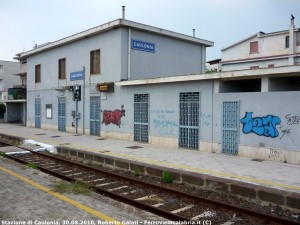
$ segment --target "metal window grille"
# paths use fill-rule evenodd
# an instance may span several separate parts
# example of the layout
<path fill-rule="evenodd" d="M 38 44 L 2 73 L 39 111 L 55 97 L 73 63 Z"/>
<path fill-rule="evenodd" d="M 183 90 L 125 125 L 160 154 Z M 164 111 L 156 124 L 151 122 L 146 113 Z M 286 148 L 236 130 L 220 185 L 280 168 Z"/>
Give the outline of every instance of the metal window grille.
<path fill-rule="evenodd" d="M 199 145 L 199 118 L 200 96 L 199 92 L 188 92 L 186 93 L 180 93 L 179 99 L 180 107 L 179 130 L 179 147 L 186 148 L 194 149 L 198 149 Z"/>
<path fill-rule="evenodd" d="M 58 97 L 58 130 L 61 131 L 66 131 L 66 101 L 65 97 Z"/>
<path fill-rule="evenodd" d="M 41 100 L 40 98 L 36 98 L 35 101 L 35 128 L 41 128 Z"/>
<path fill-rule="evenodd" d="M 90 135 L 100 136 L 100 96 L 91 96 L 90 99 Z"/>
<path fill-rule="evenodd" d="M 148 124 L 149 117 L 148 119 L 149 113 L 149 94 L 135 94 L 134 97 L 134 139 L 135 141 L 144 142 L 148 142 L 148 135 L 149 123 Z"/>
<path fill-rule="evenodd" d="M 223 106 L 222 125 L 222 153 L 235 155 L 238 154 L 238 139 L 239 119 L 239 102 L 237 101 L 225 101 L 227 102 L 223 102 Z"/>

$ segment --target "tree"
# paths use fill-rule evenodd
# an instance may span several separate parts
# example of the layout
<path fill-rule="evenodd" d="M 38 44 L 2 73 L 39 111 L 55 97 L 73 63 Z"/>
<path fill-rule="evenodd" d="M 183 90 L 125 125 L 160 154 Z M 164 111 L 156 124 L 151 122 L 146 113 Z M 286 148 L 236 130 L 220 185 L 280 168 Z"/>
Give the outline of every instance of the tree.
<path fill-rule="evenodd" d="M 4 114 L 6 111 L 6 106 L 2 103 L 0 103 L 0 118 L 4 118 Z"/>

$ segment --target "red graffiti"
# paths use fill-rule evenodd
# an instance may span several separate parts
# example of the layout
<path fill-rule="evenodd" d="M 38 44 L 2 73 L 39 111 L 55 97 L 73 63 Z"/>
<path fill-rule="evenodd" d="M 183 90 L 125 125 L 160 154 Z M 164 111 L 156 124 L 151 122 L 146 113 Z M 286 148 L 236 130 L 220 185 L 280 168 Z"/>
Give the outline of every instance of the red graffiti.
<path fill-rule="evenodd" d="M 124 106 L 122 104 L 121 109 L 117 109 L 113 111 L 109 110 L 104 110 L 103 113 L 103 119 L 102 124 L 104 123 L 105 125 L 114 124 L 120 127 L 121 123 L 121 118 L 126 115 L 125 114 Z"/>

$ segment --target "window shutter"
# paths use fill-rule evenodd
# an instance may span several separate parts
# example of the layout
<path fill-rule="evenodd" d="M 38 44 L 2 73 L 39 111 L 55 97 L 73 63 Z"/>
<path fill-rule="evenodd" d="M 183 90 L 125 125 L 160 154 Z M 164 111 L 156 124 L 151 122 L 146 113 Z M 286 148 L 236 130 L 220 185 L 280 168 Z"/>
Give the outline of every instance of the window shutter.
<path fill-rule="evenodd" d="M 258 42 L 256 41 L 254 42 L 250 42 L 250 53 L 258 53 Z"/>

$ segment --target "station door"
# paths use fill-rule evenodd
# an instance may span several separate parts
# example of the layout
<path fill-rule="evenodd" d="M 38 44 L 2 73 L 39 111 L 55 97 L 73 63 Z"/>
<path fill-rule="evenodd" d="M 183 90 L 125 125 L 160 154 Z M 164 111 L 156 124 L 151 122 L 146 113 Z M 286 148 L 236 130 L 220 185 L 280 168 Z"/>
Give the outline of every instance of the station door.
<path fill-rule="evenodd" d="M 198 149 L 199 147 L 199 123 L 200 97 L 200 93 L 198 92 L 187 92 L 185 93 L 180 93 L 179 100 L 180 109 L 179 126 L 179 147 L 193 149 Z"/>
<path fill-rule="evenodd" d="M 148 143 L 148 139 L 149 119 L 149 94 L 135 94 L 134 97 L 134 141 L 143 142 L 144 142 Z"/>
<path fill-rule="evenodd" d="M 35 128 L 41 128 L 41 99 L 39 98 L 35 98 Z"/>
<path fill-rule="evenodd" d="M 239 102 L 237 101 L 225 101 L 223 102 L 222 117 L 222 153 L 234 155 L 238 155 L 238 144 L 239 122 Z"/>
<path fill-rule="evenodd" d="M 60 131 L 64 131 L 65 133 L 66 129 L 66 98 L 64 97 L 58 97 L 58 130 Z"/>
<path fill-rule="evenodd" d="M 90 99 L 90 135 L 100 136 L 100 96 L 91 96 Z"/>

